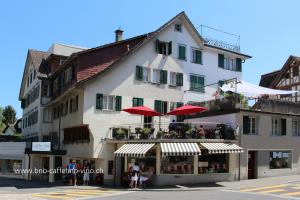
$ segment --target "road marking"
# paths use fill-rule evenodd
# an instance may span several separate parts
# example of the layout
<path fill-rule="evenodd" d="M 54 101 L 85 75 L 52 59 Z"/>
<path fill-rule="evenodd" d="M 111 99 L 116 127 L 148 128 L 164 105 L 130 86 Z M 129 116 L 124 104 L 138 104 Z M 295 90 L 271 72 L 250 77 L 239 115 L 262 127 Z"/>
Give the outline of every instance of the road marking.
<path fill-rule="evenodd" d="M 258 193 L 265 193 L 263 194 L 267 193 L 271 193 L 282 192 L 286 191 L 283 189 L 275 189 L 271 190 L 261 191 Z"/>
<path fill-rule="evenodd" d="M 62 196 L 58 196 L 43 194 L 34 194 L 31 196 L 36 197 L 48 198 L 61 199 L 65 199 L 68 200 L 73 198 Z"/>
<path fill-rule="evenodd" d="M 292 196 L 296 196 L 300 195 L 300 194 L 299 190 L 298 192 L 294 192 L 284 193 L 282 195 Z"/>
<path fill-rule="evenodd" d="M 260 191 L 260 190 L 271 189 L 283 187 L 290 185 L 291 184 L 282 184 L 278 185 L 275 185 L 263 187 L 252 188 L 248 189 L 242 189 L 239 191 L 245 192 Z"/>

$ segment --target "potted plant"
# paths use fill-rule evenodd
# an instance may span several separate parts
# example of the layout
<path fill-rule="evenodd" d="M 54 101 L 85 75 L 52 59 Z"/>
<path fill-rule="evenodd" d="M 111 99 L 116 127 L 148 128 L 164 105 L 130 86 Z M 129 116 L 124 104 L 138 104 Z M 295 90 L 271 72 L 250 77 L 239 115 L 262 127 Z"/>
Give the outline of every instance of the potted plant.
<path fill-rule="evenodd" d="M 164 135 L 164 132 L 162 130 L 158 130 L 156 136 L 157 139 L 162 139 Z"/>
<path fill-rule="evenodd" d="M 193 131 L 191 127 L 189 127 L 185 132 L 185 138 L 187 139 L 191 139 L 192 137 L 192 135 Z"/>
<path fill-rule="evenodd" d="M 169 134 L 170 134 L 170 138 L 173 139 L 177 139 L 178 135 L 179 134 L 175 131 L 170 131 Z"/>
<path fill-rule="evenodd" d="M 115 134 L 116 139 L 124 139 L 126 134 L 126 131 L 124 129 L 120 128 L 116 130 L 116 136 Z"/>
<path fill-rule="evenodd" d="M 151 129 L 146 127 L 142 129 L 140 137 L 142 139 L 148 139 L 151 132 Z"/>

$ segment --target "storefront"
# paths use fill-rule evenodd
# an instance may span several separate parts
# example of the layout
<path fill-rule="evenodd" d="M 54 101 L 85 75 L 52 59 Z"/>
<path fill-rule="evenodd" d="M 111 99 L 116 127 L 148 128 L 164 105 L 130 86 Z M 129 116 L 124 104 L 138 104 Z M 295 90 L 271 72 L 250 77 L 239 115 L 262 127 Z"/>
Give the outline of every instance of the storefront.
<path fill-rule="evenodd" d="M 121 166 L 116 168 L 116 179 L 121 179 L 121 183 L 125 186 L 124 184 L 129 183 L 126 180 L 133 166 L 136 162 L 145 166 L 147 170 L 153 172 L 151 179 L 152 184 L 157 186 L 164 185 L 183 184 L 232 180 L 236 179 L 235 171 L 237 167 L 236 153 L 240 153 L 244 150 L 236 144 L 230 143 L 212 143 L 190 142 L 157 142 L 155 143 L 132 143 L 124 144 L 115 152 L 116 160 L 120 160 Z M 117 173 L 119 169 L 121 172 Z"/>

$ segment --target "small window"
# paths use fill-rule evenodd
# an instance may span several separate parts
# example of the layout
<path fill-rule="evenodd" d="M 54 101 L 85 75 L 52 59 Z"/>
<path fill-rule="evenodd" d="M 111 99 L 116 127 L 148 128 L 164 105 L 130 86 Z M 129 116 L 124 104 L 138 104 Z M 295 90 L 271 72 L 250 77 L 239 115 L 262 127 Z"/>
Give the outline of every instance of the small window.
<path fill-rule="evenodd" d="M 143 67 L 143 81 L 145 82 L 149 82 L 150 80 L 150 68 Z"/>
<path fill-rule="evenodd" d="M 204 81 L 204 77 L 199 75 L 190 75 L 190 90 L 192 91 L 203 92 L 204 94 L 205 90 Z"/>
<path fill-rule="evenodd" d="M 180 24 L 175 24 L 175 30 L 179 32 L 182 32 L 182 25 Z"/>
<path fill-rule="evenodd" d="M 172 54 L 172 41 L 168 42 L 161 41 L 157 39 L 156 41 L 155 50 L 156 48 L 156 53 L 165 55 L 169 55 Z"/>
<path fill-rule="evenodd" d="M 201 51 L 198 49 L 196 49 L 192 48 L 192 57 L 191 62 L 198 64 L 202 64 L 202 51 Z"/>
<path fill-rule="evenodd" d="M 160 113 L 162 114 L 166 114 L 168 111 L 168 102 L 166 101 L 155 100 L 154 105 L 154 109 L 155 111 Z"/>
<path fill-rule="evenodd" d="M 115 96 L 113 96 L 103 95 L 103 110 L 108 110 L 113 111 L 115 106 Z"/>
<path fill-rule="evenodd" d="M 48 85 L 43 85 L 43 96 L 47 97 L 48 95 L 49 97 L 48 88 L 49 88 Z"/>
<path fill-rule="evenodd" d="M 72 71 L 72 67 L 68 67 L 66 70 L 64 75 L 65 81 L 64 80 L 65 84 L 66 84 L 70 83 L 73 77 L 72 78 L 73 72 Z"/>
<path fill-rule="evenodd" d="M 170 72 L 170 85 L 172 86 L 176 86 L 176 74 L 178 73 L 174 72 Z"/>
<path fill-rule="evenodd" d="M 291 168 L 291 164 L 292 158 L 291 151 L 271 151 L 270 154 L 270 169 L 276 169 Z"/>
<path fill-rule="evenodd" d="M 243 116 L 243 134 L 255 135 L 258 134 L 257 125 L 257 119 L 255 117 Z"/>
<path fill-rule="evenodd" d="M 275 136 L 282 136 L 286 135 L 286 119 L 282 118 L 272 118 L 272 132 L 271 134 Z"/>
<path fill-rule="evenodd" d="M 158 69 L 153 69 L 153 83 L 155 83 L 159 84 L 160 82 L 160 70 Z"/>
<path fill-rule="evenodd" d="M 292 124 L 292 132 L 293 136 L 300 136 L 300 120 L 293 119 Z"/>
<path fill-rule="evenodd" d="M 143 98 L 133 98 L 133 105 L 131 106 L 135 107 L 139 106 L 143 106 Z"/>

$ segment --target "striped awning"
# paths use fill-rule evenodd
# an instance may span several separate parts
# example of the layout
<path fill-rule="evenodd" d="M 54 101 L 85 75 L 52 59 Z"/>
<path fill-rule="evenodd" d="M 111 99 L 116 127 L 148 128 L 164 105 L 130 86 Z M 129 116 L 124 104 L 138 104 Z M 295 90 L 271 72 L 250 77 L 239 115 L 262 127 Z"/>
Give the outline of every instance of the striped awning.
<path fill-rule="evenodd" d="M 197 143 L 162 143 L 160 144 L 162 153 L 165 156 L 185 156 L 200 155 L 201 153 L 200 149 Z"/>
<path fill-rule="evenodd" d="M 232 143 L 200 143 L 201 148 L 206 149 L 207 149 L 209 154 L 213 154 L 228 153 L 239 153 L 243 152 L 243 149 L 237 145 Z"/>
<path fill-rule="evenodd" d="M 156 144 L 152 143 L 138 143 L 136 144 L 125 144 L 118 149 L 118 150 L 114 152 L 115 156 L 126 156 L 124 155 L 135 157 L 144 157 L 147 152 Z"/>

